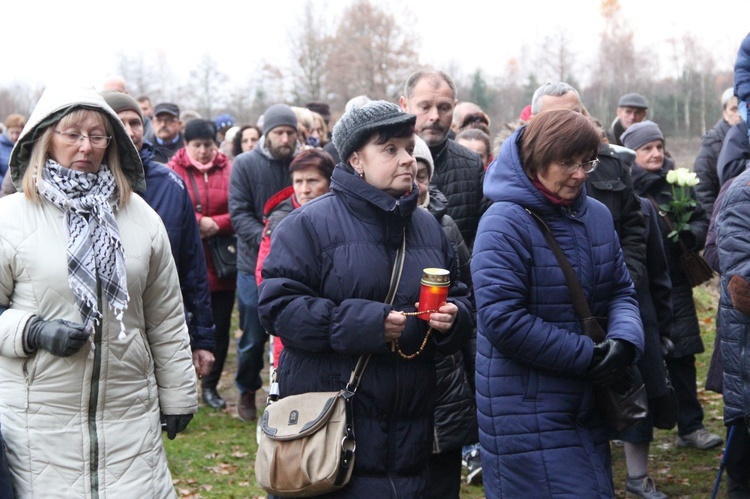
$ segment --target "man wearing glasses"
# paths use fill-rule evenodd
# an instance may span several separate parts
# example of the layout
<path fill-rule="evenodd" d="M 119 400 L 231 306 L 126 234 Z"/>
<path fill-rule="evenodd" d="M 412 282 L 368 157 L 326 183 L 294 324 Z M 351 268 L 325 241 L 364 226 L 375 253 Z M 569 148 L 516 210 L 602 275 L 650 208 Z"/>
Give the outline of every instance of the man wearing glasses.
<path fill-rule="evenodd" d="M 160 103 L 155 106 L 153 122 L 153 136 L 145 138 L 154 145 L 155 161 L 166 164 L 175 153 L 179 149 L 184 146 L 182 132 L 182 122 L 179 117 L 180 113 L 179 107 L 172 103 Z"/>

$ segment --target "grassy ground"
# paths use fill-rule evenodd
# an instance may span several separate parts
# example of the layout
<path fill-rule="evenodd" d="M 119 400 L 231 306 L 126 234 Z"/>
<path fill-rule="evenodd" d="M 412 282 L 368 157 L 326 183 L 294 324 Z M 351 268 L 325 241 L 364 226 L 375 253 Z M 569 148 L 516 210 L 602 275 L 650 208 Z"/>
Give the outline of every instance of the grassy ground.
<path fill-rule="evenodd" d="M 229 405 L 225 411 L 213 411 L 203 406 L 186 431 L 172 441 L 164 440 L 176 490 L 180 498 L 244 498 L 265 497 L 265 493 L 254 481 L 254 457 L 256 450 L 256 423 L 242 423 L 236 416 L 237 393 L 232 381 L 236 362 L 233 344 L 219 389 Z M 651 476 L 656 480 L 658 488 L 672 498 L 710 497 L 721 459 L 722 447 L 706 451 L 676 448 L 676 430 L 668 431 L 656 430 L 649 457 Z M 722 420 L 723 403 L 719 395 L 704 391 L 703 387 L 712 349 L 715 332 L 714 318 L 717 300 L 716 288 L 715 283 L 697 288 L 695 293 L 706 351 L 697 359 L 699 395 L 705 410 L 705 424 L 708 429 L 723 436 L 725 432 Z M 617 497 L 626 497 L 624 485 L 626 477 L 623 448 L 613 447 L 613 470 Z M 485 497 L 481 485 L 463 484 L 461 497 L 471 499 Z M 263 407 L 265 394 L 258 393 L 258 408 Z M 719 497 L 725 497 L 723 484 Z"/>

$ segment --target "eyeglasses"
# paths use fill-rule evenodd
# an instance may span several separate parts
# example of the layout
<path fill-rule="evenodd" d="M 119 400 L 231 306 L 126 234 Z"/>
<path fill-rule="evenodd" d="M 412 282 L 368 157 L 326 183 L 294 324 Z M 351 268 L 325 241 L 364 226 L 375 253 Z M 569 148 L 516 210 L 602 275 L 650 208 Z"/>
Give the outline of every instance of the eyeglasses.
<path fill-rule="evenodd" d="M 572 174 L 576 172 L 581 167 L 586 174 L 593 172 L 597 167 L 600 162 L 599 158 L 590 161 L 581 163 L 577 163 L 569 161 L 554 161 L 563 169 L 566 174 Z"/>
<path fill-rule="evenodd" d="M 63 142 L 72 146 L 82 143 L 84 139 L 88 139 L 93 148 L 106 148 L 112 138 L 111 136 L 97 135 L 92 135 L 88 136 L 81 134 L 75 133 L 61 132 L 55 129 L 54 132 L 62 137 Z"/>

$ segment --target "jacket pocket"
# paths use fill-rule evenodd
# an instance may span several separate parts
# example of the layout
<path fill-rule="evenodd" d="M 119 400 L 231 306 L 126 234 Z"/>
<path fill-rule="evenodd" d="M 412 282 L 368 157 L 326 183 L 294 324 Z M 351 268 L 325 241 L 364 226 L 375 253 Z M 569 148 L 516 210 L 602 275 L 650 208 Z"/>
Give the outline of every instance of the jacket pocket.
<path fill-rule="evenodd" d="M 626 184 L 619 179 L 613 179 L 609 180 L 605 180 L 593 181 L 590 183 L 597 189 L 603 191 L 607 191 L 618 192 L 622 191 L 626 189 Z"/>

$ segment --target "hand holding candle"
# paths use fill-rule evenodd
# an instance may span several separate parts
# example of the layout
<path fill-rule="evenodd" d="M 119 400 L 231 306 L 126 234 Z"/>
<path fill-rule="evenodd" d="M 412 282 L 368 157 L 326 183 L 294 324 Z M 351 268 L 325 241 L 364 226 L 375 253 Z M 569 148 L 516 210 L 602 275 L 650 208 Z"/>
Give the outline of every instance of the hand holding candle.
<path fill-rule="evenodd" d="M 448 270 L 436 268 L 426 268 L 423 271 L 418 312 L 420 318 L 426 321 L 430 321 L 430 312 L 436 312 L 446 303 L 450 281 L 450 274 Z"/>

